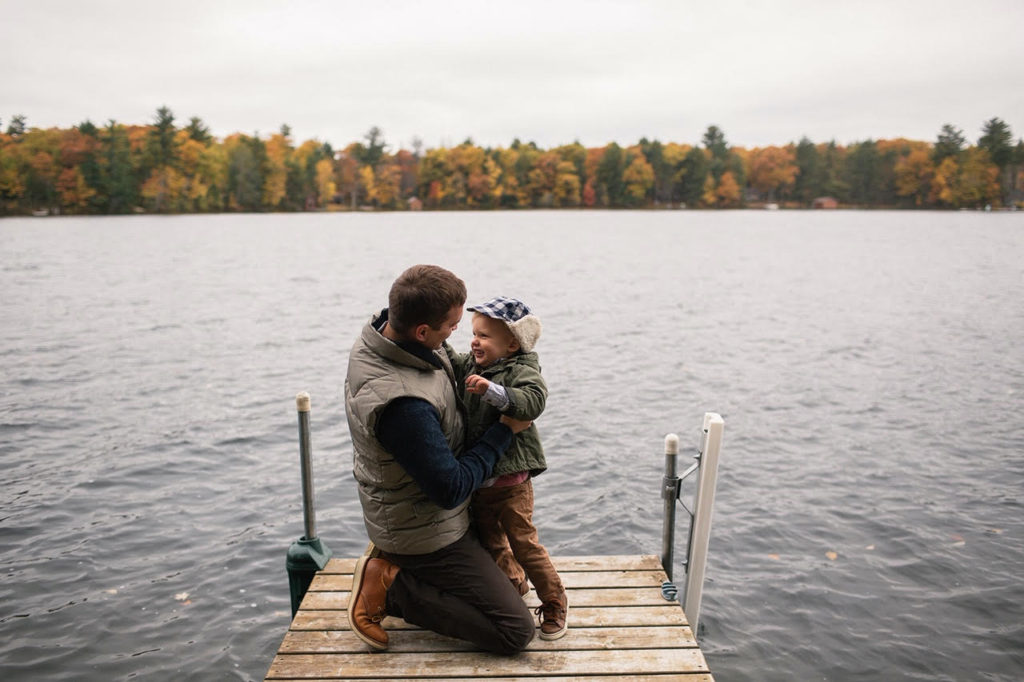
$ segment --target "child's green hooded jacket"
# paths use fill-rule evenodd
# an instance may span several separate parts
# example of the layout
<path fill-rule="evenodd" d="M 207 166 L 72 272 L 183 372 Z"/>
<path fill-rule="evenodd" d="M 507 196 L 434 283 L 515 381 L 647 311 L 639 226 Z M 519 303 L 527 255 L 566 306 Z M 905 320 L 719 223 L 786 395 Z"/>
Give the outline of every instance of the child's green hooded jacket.
<path fill-rule="evenodd" d="M 498 361 L 486 368 L 477 367 L 470 353 L 456 354 L 446 342 L 445 348 L 451 360 L 459 386 L 460 395 L 467 408 L 467 431 L 466 442 L 469 447 L 502 415 L 497 408 L 483 401 L 481 396 L 466 392 L 464 381 L 468 375 L 477 374 L 504 387 L 511 403 L 504 413 L 512 418 L 527 421 L 536 420 L 544 410 L 548 391 L 542 376 L 537 352 L 518 353 Z M 541 474 L 547 467 L 536 424 L 531 424 L 527 429 L 514 436 L 512 444 L 498 462 L 492 475 L 497 476 L 529 470 L 532 477 Z"/>

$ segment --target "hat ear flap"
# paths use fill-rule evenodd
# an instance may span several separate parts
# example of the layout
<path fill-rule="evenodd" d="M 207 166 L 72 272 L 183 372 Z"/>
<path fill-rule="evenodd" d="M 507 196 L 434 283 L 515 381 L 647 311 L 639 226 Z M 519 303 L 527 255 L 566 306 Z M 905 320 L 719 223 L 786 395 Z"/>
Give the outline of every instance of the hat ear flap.
<path fill-rule="evenodd" d="M 542 331 L 542 326 L 538 317 L 531 314 L 525 316 L 514 322 L 507 323 L 516 339 L 518 339 L 522 352 L 531 352 L 539 339 Z"/>

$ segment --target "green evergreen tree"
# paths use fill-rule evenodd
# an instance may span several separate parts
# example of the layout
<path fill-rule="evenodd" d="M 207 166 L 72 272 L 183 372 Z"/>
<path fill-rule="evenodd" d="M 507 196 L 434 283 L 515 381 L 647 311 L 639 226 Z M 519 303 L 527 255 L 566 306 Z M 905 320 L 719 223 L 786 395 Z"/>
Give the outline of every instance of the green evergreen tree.
<path fill-rule="evenodd" d="M 622 178 L 626 163 L 622 148 L 616 143 L 612 142 L 606 147 L 596 170 L 596 175 L 598 194 L 598 201 L 609 207 L 621 207 L 624 202 L 625 185 Z"/>
<path fill-rule="evenodd" d="M 234 197 L 235 203 L 240 210 L 251 212 L 262 210 L 262 191 L 264 175 L 262 161 L 265 157 L 265 148 L 257 136 L 251 137 L 245 136 L 232 150 L 229 156 L 228 171 L 228 185 L 229 193 Z"/>
<path fill-rule="evenodd" d="M 101 174 L 99 153 L 101 148 L 99 129 L 91 121 L 87 120 L 77 126 L 78 131 L 83 135 L 92 139 L 94 147 L 86 152 L 78 165 L 85 183 L 96 192 L 89 200 L 89 207 L 91 211 L 102 212 L 105 202 L 103 183 Z"/>
<path fill-rule="evenodd" d="M 141 182 L 135 172 L 127 129 L 111 119 L 101 133 L 101 142 L 99 184 L 99 207 L 102 212 L 110 214 L 121 214 L 130 213 L 138 203 L 138 187 Z"/>
<path fill-rule="evenodd" d="M 822 193 L 835 198 L 840 201 L 849 201 L 850 185 L 843 179 L 844 171 L 844 165 L 839 148 L 833 140 L 828 143 L 822 155 L 823 178 Z"/>
<path fill-rule="evenodd" d="M 854 203 L 869 205 L 877 205 L 881 203 L 880 194 L 881 177 L 879 170 L 881 163 L 881 159 L 876 143 L 872 139 L 852 146 L 846 161 L 846 178 L 849 188 L 849 200 Z"/>
<path fill-rule="evenodd" d="M 710 125 L 706 131 L 702 139 L 704 147 L 710 152 L 711 158 L 709 171 L 717 184 L 722 175 L 728 169 L 729 146 L 727 142 L 723 131 L 714 125 Z"/>
<path fill-rule="evenodd" d="M 794 195 L 798 201 L 806 205 L 810 205 L 814 199 L 823 195 L 824 175 L 822 161 L 816 145 L 804 136 L 796 146 L 795 155 L 798 172 L 794 182 Z"/>
<path fill-rule="evenodd" d="M 175 137 L 174 114 L 165 106 L 161 106 L 156 113 L 156 118 L 146 140 L 147 170 L 168 166 L 175 166 L 177 162 L 177 143 Z"/>
<path fill-rule="evenodd" d="M 978 139 L 978 146 L 988 151 L 991 159 L 1001 170 L 1011 161 L 1013 153 L 1012 135 L 1010 127 L 1005 122 L 998 118 L 992 118 L 984 124 L 982 136 Z"/>
<path fill-rule="evenodd" d="M 208 145 L 213 139 L 209 129 L 199 116 L 194 116 L 189 119 L 189 124 L 185 127 L 190 139 L 200 142 L 204 145 Z"/>
<path fill-rule="evenodd" d="M 1017 168 L 1013 165 L 1014 149 L 1011 130 L 1008 124 L 998 118 L 992 118 L 984 124 L 982 136 L 978 139 L 978 146 L 988 151 L 991 160 L 999 168 L 999 181 L 1002 201 L 1004 205 L 1012 202 L 1015 198 Z"/>
<path fill-rule="evenodd" d="M 961 130 L 950 124 L 944 124 L 938 136 L 933 149 L 933 159 L 936 165 L 940 164 L 944 159 L 951 157 L 958 158 L 964 148 L 966 141 Z"/>
<path fill-rule="evenodd" d="M 683 171 L 681 189 L 681 200 L 689 206 L 694 207 L 701 203 L 705 185 L 710 169 L 710 165 L 704 152 L 699 147 L 694 147 L 687 154 L 683 162 Z"/>
<path fill-rule="evenodd" d="M 642 138 L 639 143 L 642 153 L 654 171 L 655 176 L 654 193 L 655 201 L 661 203 L 670 203 L 672 199 L 672 185 L 674 170 L 664 157 L 664 147 L 660 141 L 649 142 L 646 138 Z"/>
<path fill-rule="evenodd" d="M 12 117 L 7 129 L 6 134 L 13 137 L 18 137 L 23 135 L 27 132 L 26 117 L 20 114 L 12 116 Z"/>

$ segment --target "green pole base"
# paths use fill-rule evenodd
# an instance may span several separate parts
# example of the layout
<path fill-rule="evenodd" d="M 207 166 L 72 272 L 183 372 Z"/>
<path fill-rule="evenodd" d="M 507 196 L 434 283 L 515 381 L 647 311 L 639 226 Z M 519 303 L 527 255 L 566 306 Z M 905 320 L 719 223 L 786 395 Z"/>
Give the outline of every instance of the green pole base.
<path fill-rule="evenodd" d="M 288 573 L 292 612 L 293 618 L 296 613 L 317 571 L 323 569 L 332 555 L 331 550 L 318 538 L 307 539 L 304 535 L 289 547 L 286 559 L 286 568 Z"/>

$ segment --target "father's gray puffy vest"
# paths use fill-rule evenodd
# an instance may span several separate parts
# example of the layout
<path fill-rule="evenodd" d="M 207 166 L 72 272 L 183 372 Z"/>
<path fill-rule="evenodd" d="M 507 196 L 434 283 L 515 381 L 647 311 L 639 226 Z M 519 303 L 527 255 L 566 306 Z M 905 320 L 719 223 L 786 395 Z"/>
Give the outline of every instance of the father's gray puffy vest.
<path fill-rule="evenodd" d="M 464 442 L 464 423 L 454 388 L 450 363 L 443 351 L 435 353 L 445 369 L 441 369 L 405 351 L 375 330 L 376 315 L 362 330 L 351 351 L 345 385 L 346 411 L 354 449 L 354 475 L 359 485 L 359 495 L 368 536 L 382 550 L 398 554 L 423 554 L 435 551 L 461 538 L 469 528 L 468 500 L 454 509 L 443 509 L 428 499 L 417 484 L 381 445 L 375 435 L 377 419 L 385 406 L 399 397 L 414 397 L 427 401 L 438 411 L 443 431 L 450 447 L 456 455 L 461 454 Z"/>

